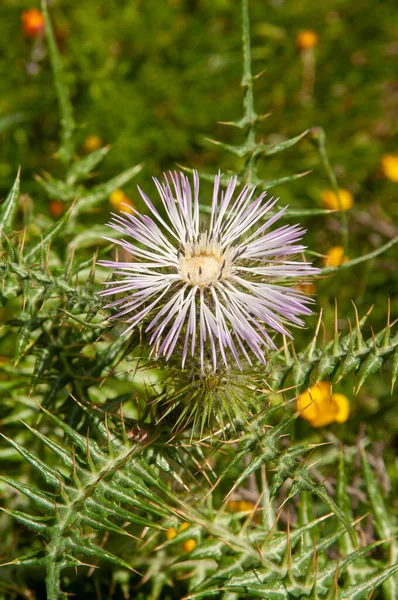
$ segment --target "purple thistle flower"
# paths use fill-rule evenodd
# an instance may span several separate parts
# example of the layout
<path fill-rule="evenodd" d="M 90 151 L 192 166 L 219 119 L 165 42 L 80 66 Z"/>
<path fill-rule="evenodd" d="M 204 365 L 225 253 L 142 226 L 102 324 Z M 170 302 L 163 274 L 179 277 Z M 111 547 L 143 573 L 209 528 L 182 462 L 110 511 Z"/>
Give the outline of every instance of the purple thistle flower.
<path fill-rule="evenodd" d="M 118 309 L 113 319 L 129 315 L 127 332 L 150 316 L 150 321 L 146 327 L 153 353 L 170 358 L 179 340 L 182 344 L 182 367 L 188 356 L 199 352 L 201 369 L 205 368 L 206 355 L 210 351 L 214 370 L 220 357 L 227 368 L 231 354 L 240 369 L 243 355 L 251 365 L 251 354 L 265 364 L 264 350 L 277 348 L 269 332 L 277 332 L 292 337 L 284 326 L 290 324 L 300 326 L 304 324 L 298 316 L 312 314 L 307 304 L 312 301 L 295 288 L 281 285 L 287 279 L 301 278 L 319 272 L 308 263 L 288 259 L 304 250 L 304 246 L 297 244 L 305 231 L 299 226 L 284 225 L 275 230 L 269 231 L 285 211 L 285 207 L 258 226 L 278 200 L 271 199 L 264 202 L 265 192 L 253 200 L 255 189 L 246 185 L 234 199 L 237 177 L 230 178 L 226 190 L 220 192 L 220 173 L 215 177 L 210 220 L 206 227 L 199 215 L 199 176 L 194 170 L 192 191 L 188 178 L 182 173 L 170 172 L 162 183 L 153 178 L 167 216 L 163 218 L 143 191 L 138 189 L 152 216 L 131 213 L 114 214 L 109 226 L 133 240 L 105 238 L 119 245 L 131 255 L 131 262 L 99 261 L 101 265 L 111 268 L 119 280 L 104 283 L 108 287 L 100 293 L 105 296 L 124 294 L 106 306 Z"/>

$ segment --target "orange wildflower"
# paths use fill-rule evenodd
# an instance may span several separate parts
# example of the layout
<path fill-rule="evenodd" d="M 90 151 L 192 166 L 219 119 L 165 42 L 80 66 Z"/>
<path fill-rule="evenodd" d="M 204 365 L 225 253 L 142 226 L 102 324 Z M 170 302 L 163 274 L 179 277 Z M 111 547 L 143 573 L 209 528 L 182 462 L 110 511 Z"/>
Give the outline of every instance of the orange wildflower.
<path fill-rule="evenodd" d="M 43 33 L 45 24 L 44 16 L 42 12 L 36 8 L 32 8 L 28 10 L 23 12 L 21 16 L 23 33 L 28 37 L 33 38 Z"/>
<path fill-rule="evenodd" d="M 169 527 L 166 531 L 166 536 L 169 541 L 175 538 L 177 534 L 174 528 L 173 527 Z"/>
<path fill-rule="evenodd" d="M 89 152 L 87 153 L 92 152 L 99 149 L 102 145 L 102 141 L 101 138 L 95 135 L 91 135 L 86 138 L 84 142 L 83 147 L 84 151 Z"/>
<path fill-rule="evenodd" d="M 317 33 L 310 29 L 306 29 L 299 32 L 296 37 L 296 45 L 299 50 L 307 50 L 317 45 L 319 40 Z"/>
<path fill-rule="evenodd" d="M 196 546 L 196 541 L 193 539 L 188 539 L 183 542 L 183 550 L 186 552 L 191 552 Z"/>
<path fill-rule="evenodd" d="M 324 190 L 321 194 L 321 200 L 325 208 L 332 210 L 343 210 L 345 211 L 350 209 L 354 203 L 354 199 L 352 193 L 345 189 L 339 189 L 338 192 L 339 192 L 338 196 L 334 191 L 330 190 Z"/>
<path fill-rule="evenodd" d="M 124 192 L 124 191 L 120 189 L 116 189 L 110 194 L 109 200 L 112 205 L 115 209 L 120 210 L 127 212 L 133 212 L 134 205 Z"/>
<path fill-rule="evenodd" d="M 54 200 L 49 202 L 49 211 L 52 217 L 59 218 L 65 211 L 65 204 L 62 202 L 58 200 Z"/>
<path fill-rule="evenodd" d="M 384 176 L 394 182 L 398 182 L 398 155 L 390 154 L 388 155 L 384 155 L 381 159 L 381 166 Z"/>
<path fill-rule="evenodd" d="M 308 295 L 312 295 L 316 293 L 316 286 L 314 283 L 310 282 L 303 282 L 296 286 L 296 290 L 297 289 L 304 292 L 304 293 Z"/>
<path fill-rule="evenodd" d="M 313 427 L 322 427 L 335 422 L 344 423 L 349 418 L 349 400 L 342 394 L 332 394 L 331 386 L 330 382 L 322 381 L 309 388 L 297 398 L 296 408 L 301 411 L 300 417 L 310 422 Z"/>
<path fill-rule="evenodd" d="M 329 267 L 339 266 L 349 261 L 349 257 L 344 254 L 344 248 L 341 246 L 334 246 L 329 249 L 326 255 L 323 260 L 324 264 Z"/>

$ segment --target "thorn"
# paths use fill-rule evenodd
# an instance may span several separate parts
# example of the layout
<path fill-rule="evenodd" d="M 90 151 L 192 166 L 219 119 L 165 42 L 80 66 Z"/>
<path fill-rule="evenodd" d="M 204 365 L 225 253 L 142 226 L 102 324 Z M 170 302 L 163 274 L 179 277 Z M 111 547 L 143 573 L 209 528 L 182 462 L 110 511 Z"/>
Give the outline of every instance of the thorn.
<path fill-rule="evenodd" d="M 356 324 L 357 336 L 357 348 L 359 351 L 363 349 L 364 345 L 363 337 L 362 334 L 359 320 L 358 311 L 354 301 L 351 301 L 353 305 L 355 313 Z"/>

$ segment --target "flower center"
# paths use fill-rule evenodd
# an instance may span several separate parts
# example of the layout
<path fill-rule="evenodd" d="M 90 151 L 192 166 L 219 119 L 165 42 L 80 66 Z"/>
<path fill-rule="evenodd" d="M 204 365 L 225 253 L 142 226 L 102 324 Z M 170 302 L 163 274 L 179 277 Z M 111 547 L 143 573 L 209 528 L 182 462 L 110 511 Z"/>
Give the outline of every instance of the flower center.
<path fill-rule="evenodd" d="M 196 240 L 192 242 L 190 241 L 185 244 L 183 253 L 179 253 L 179 272 L 182 279 L 193 286 L 205 287 L 214 284 L 219 280 L 229 274 L 231 261 L 228 257 L 229 251 L 223 252 L 220 243 L 213 239 L 208 239 L 208 234 L 205 232 L 200 234 Z"/>

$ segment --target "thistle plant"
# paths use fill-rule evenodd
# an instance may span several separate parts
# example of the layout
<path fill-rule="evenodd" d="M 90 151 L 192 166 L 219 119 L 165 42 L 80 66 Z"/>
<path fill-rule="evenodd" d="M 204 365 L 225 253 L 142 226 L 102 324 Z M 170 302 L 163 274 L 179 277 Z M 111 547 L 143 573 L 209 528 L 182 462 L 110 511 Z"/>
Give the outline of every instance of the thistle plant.
<path fill-rule="evenodd" d="M 303 173 L 267 181 L 259 175 L 263 158 L 296 145 L 305 135 L 310 136 L 338 198 L 337 182 L 327 157 L 325 133 L 317 127 L 272 146 L 256 138 L 262 119 L 255 111 L 247 0 L 242 0 L 244 117 L 231 124 L 245 136 L 242 145 L 215 144 L 242 159 L 239 173 L 185 174 L 171 171 L 155 184 L 161 201 L 157 203 L 140 190 L 147 212 L 130 209 L 112 215 L 113 238 L 101 223 L 87 230 L 86 214 L 142 169 L 137 165 L 106 183 L 93 186 L 87 180 L 110 148 L 100 148 L 82 158 L 76 157 L 76 128 L 68 89 L 45 1 L 42 5 L 48 46 L 61 113 L 61 145 L 58 155 L 65 175 L 38 178 L 44 192 L 66 204 L 66 213 L 54 222 L 38 221 L 35 238 L 18 211 L 20 173 L 0 206 L 2 327 L 0 343 L 6 359 L 0 361 L 1 416 L 3 443 L 0 450 L 3 536 L 0 598 L 43 597 L 56 600 L 70 596 L 154 599 L 245 598 L 335 600 L 396 599 L 398 595 L 398 549 L 392 489 L 397 480 L 390 454 L 380 457 L 371 429 L 363 430 L 354 414 L 347 423 L 342 443 L 338 430 L 349 417 L 349 399 L 335 391 L 339 382 L 353 382 L 356 393 L 372 382 L 385 402 L 380 412 L 391 409 L 380 370 L 393 391 L 398 371 L 398 339 L 386 300 L 386 325 L 378 331 L 364 332 L 371 310 L 361 316 L 355 304 L 346 327 L 336 304 L 333 317 L 304 292 L 309 280 L 343 273 L 386 252 L 398 239 L 337 266 L 318 268 L 316 248 L 305 254 L 302 225 L 277 224 L 287 217 L 291 223 L 330 214 L 322 209 L 281 208 L 265 194 L 270 188 L 296 180 Z M 206 203 L 201 180 L 213 183 L 212 203 Z M 345 214 L 340 223 L 343 247 L 347 247 L 348 220 Z M 319 313 L 315 324 L 310 312 Z"/>
<path fill-rule="evenodd" d="M 150 218 L 125 212 L 122 217 L 115 214 L 110 226 L 115 230 L 129 236 L 145 245 L 143 249 L 125 240 L 112 240 L 138 260 L 129 262 L 99 261 L 123 279 L 111 283 L 112 287 L 102 293 L 107 296 L 122 292 L 134 292 L 110 303 L 108 307 L 119 307 L 115 319 L 134 312 L 126 332 L 133 329 L 163 301 L 164 305 L 145 329 L 152 334 L 148 343 L 157 349 L 157 354 L 170 358 L 183 331 L 185 331 L 182 353 L 182 368 L 189 350 L 193 358 L 198 338 L 201 370 L 205 370 L 205 347 L 211 349 L 212 366 L 216 372 L 219 354 L 228 369 L 227 349 L 231 354 L 242 371 L 238 348 L 251 365 L 250 353 L 261 362 L 265 363 L 263 347 L 277 349 L 266 328 L 289 336 L 282 322 L 304 325 L 298 316 L 310 313 L 302 293 L 294 288 L 285 288 L 277 283 L 288 278 L 301 278 L 318 272 L 306 263 L 287 260 L 290 256 L 303 251 L 305 247 L 295 244 L 302 236 L 302 229 L 296 226 L 283 226 L 274 231 L 268 229 L 283 215 L 283 209 L 252 232 L 248 234 L 277 202 L 272 199 L 263 204 L 265 193 L 252 201 L 255 188 L 245 187 L 233 202 L 237 178 L 231 178 L 219 201 L 220 174 L 215 179 L 210 224 L 200 223 L 199 208 L 199 175 L 194 171 L 194 190 L 193 195 L 187 176 L 170 173 L 174 194 L 166 177 L 164 185 L 154 179 L 171 225 L 166 223 L 147 196 L 141 192 L 146 205 L 162 226 L 164 231 Z M 175 246 L 164 236 L 167 230 L 174 237 Z"/>

